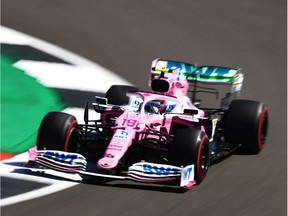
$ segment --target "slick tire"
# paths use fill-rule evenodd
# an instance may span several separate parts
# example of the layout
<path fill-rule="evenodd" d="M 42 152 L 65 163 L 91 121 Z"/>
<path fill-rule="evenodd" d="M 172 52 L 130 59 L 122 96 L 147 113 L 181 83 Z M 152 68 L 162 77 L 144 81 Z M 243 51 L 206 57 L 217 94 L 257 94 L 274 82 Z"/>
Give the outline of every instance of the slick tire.
<path fill-rule="evenodd" d="M 106 93 L 105 97 L 107 98 L 109 104 L 117 105 L 128 104 L 128 102 L 129 98 L 126 95 L 127 92 L 131 90 L 138 90 L 138 88 L 133 86 L 123 85 L 112 85 L 108 90 Z"/>
<path fill-rule="evenodd" d="M 253 154 L 257 154 L 262 150 L 265 143 L 268 132 L 268 110 L 267 106 L 263 103 L 254 101 L 246 100 L 233 100 L 230 105 L 226 116 L 225 139 L 227 142 L 236 143 L 242 144 L 244 150 L 248 153 Z"/>
<path fill-rule="evenodd" d="M 176 133 L 174 137 L 170 152 L 172 163 L 177 166 L 185 166 L 194 164 L 194 170 L 195 168 L 194 177 L 197 184 L 200 184 L 205 178 L 207 174 L 210 163 L 210 148 L 208 136 L 203 132 L 199 130 L 190 129 L 189 127 L 184 129 L 179 129 Z"/>
<path fill-rule="evenodd" d="M 75 128 L 77 127 L 78 123 L 75 117 L 72 115 L 60 112 L 49 112 L 44 118 L 41 123 L 40 127 L 38 131 L 37 141 L 36 142 L 38 150 L 57 150 L 69 152 L 76 152 L 77 148 L 77 134 Z"/>

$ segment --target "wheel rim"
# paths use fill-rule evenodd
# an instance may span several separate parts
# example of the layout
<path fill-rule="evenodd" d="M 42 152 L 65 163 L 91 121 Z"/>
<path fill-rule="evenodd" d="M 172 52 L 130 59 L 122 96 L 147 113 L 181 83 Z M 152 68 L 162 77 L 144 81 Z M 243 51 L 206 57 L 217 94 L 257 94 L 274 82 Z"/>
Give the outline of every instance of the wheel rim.
<path fill-rule="evenodd" d="M 202 148 L 201 154 L 200 165 L 201 172 L 204 177 L 207 173 L 209 166 L 210 162 L 209 153 L 209 149 L 207 144 L 208 143 L 204 141 Z"/>
<path fill-rule="evenodd" d="M 78 146 L 78 133 L 76 129 L 74 128 L 73 128 L 70 133 L 70 135 L 68 141 L 68 147 L 67 151 L 70 152 L 77 152 Z"/>
<path fill-rule="evenodd" d="M 259 151 L 262 150 L 263 146 L 265 143 L 268 131 L 268 111 L 267 106 L 262 112 L 260 118 L 258 128 L 258 145 Z"/>
<path fill-rule="evenodd" d="M 205 135 L 206 136 L 202 137 L 201 143 L 200 143 L 198 151 L 198 157 L 196 167 L 197 175 L 196 179 L 197 178 L 199 182 L 203 181 L 207 174 L 210 163 L 210 153 L 208 137 Z"/>
<path fill-rule="evenodd" d="M 64 146 L 64 151 L 68 152 L 66 151 L 71 150 L 71 146 L 69 146 L 71 141 L 72 141 L 72 138 L 74 138 L 73 133 L 73 132 L 75 128 L 78 123 L 77 120 L 74 120 L 70 125 L 68 129 L 67 130 L 67 134 Z"/>

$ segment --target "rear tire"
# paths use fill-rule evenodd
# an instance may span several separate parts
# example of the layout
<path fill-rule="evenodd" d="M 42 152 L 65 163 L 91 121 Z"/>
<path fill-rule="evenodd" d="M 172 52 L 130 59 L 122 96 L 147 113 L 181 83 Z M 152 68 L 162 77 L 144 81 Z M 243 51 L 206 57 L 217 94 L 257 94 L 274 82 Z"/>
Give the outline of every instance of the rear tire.
<path fill-rule="evenodd" d="M 128 104 L 128 102 L 129 98 L 126 95 L 127 92 L 131 90 L 138 90 L 138 88 L 133 86 L 119 85 L 112 85 L 108 90 L 106 93 L 105 97 L 107 98 L 109 104 L 117 105 Z"/>
<path fill-rule="evenodd" d="M 77 152 L 77 135 L 75 132 L 75 128 L 77 127 L 78 123 L 74 116 L 66 113 L 58 112 L 49 112 L 44 118 L 41 123 L 40 127 L 38 131 L 37 142 L 36 142 L 38 150 L 57 150 L 69 152 Z"/>
<path fill-rule="evenodd" d="M 233 100 L 230 105 L 226 116 L 226 120 L 225 139 L 227 142 L 236 143 L 242 144 L 243 148 L 250 153 L 255 154 L 259 153 L 262 150 L 265 143 L 268 132 L 268 110 L 267 106 L 263 103 L 254 101 L 246 100 Z"/>
<path fill-rule="evenodd" d="M 208 136 L 203 132 L 199 130 L 196 130 L 188 128 L 178 129 L 174 137 L 173 142 L 170 151 L 171 157 L 171 161 L 174 165 L 179 166 L 185 166 L 194 164 L 195 172 L 195 178 L 197 185 L 204 180 L 207 174 L 210 163 L 210 148 Z"/>

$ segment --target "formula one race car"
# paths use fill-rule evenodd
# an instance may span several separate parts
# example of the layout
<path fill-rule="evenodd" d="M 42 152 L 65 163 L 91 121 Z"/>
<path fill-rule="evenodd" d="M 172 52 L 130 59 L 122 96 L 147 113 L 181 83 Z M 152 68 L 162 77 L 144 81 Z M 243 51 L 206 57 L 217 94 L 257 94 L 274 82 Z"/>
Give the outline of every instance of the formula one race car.
<path fill-rule="evenodd" d="M 85 124 L 79 124 L 74 116 L 63 112 L 50 112 L 44 118 L 39 129 L 36 147 L 29 151 L 30 164 L 65 172 L 98 177 L 117 179 L 127 179 L 144 182 L 171 182 L 176 183 L 182 187 L 188 188 L 203 181 L 211 164 L 240 148 L 250 154 L 257 154 L 262 150 L 268 131 L 268 110 L 265 103 L 247 100 L 234 100 L 240 93 L 244 77 L 240 69 L 211 66 L 198 66 L 186 63 L 160 59 L 156 59 L 152 63 L 149 85 L 153 91 L 142 91 L 132 86 L 113 85 L 107 92 L 105 97 L 95 97 L 95 103 L 92 103 L 94 110 L 100 115 L 100 119 L 90 120 L 88 114 L 88 104 L 86 104 L 84 115 Z M 200 84 L 231 84 L 231 89 L 222 100 L 219 108 L 200 108 L 200 102 L 196 97 L 199 92 L 215 93 L 216 89 L 200 86 Z"/>

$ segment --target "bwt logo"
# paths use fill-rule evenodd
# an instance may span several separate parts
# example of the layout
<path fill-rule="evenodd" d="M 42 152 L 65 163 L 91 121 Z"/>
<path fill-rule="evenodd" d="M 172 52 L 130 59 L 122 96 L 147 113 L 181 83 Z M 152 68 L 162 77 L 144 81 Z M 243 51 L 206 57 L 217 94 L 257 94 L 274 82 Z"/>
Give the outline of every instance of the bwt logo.
<path fill-rule="evenodd" d="M 190 179 L 191 178 L 191 174 L 195 174 L 193 172 L 193 168 L 191 167 L 188 168 L 183 170 L 182 175 L 184 179 Z"/>
<path fill-rule="evenodd" d="M 116 138 L 126 139 L 128 137 L 128 133 L 126 131 L 122 130 L 121 131 L 117 131 L 117 133 L 113 136 Z"/>
<path fill-rule="evenodd" d="M 174 167 L 173 167 L 165 166 L 167 167 L 154 165 L 148 164 L 143 164 L 143 171 L 148 173 L 151 174 L 156 174 L 160 176 L 160 175 L 177 174 L 178 174 L 179 171 L 180 170 Z"/>
<path fill-rule="evenodd" d="M 48 151 L 43 154 L 43 157 L 51 159 L 62 162 L 71 163 L 76 159 L 78 158 L 77 155 L 73 154 L 68 154 L 57 152 Z"/>

